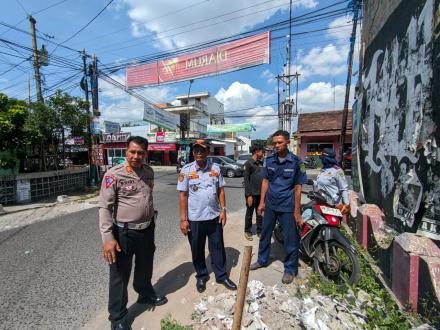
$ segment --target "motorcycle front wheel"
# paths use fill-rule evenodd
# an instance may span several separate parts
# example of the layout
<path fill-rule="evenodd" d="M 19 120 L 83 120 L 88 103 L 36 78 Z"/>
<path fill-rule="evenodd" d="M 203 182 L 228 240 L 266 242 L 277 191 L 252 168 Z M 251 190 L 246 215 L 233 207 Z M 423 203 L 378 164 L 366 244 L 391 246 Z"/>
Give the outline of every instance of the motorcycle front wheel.
<path fill-rule="evenodd" d="M 360 276 L 360 269 L 358 257 L 349 249 L 336 241 L 328 241 L 329 259 L 329 263 L 326 262 L 325 249 L 325 244 L 323 241 L 317 248 L 313 260 L 315 270 L 324 281 L 330 281 L 335 283 L 335 285 L 341 288 L 346 286 L 347 284 L 351 285 L 355 285 L 359 282 Z"/>

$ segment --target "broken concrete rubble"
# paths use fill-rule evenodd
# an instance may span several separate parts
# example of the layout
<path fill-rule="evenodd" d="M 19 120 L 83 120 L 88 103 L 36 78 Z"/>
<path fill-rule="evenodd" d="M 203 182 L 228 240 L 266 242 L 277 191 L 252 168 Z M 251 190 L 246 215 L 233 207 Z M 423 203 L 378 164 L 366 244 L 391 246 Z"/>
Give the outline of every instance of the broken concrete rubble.
<path fill-rule="evenodd" d="M 348 329 L 361 328 L 366 322 L 366 316 L 359 310 L 354 313 L 349 303 L 340 301 L 338 299 L 320 295 L 317 290 L 313 290 L 306 296 L 294 296 L 284 288 L 278 285 L 271 287 L 265 287 L 261 281 L 253 280 L 249 282 L 243 316 L 242 329 L 250 330 L 273 329 L 317 329 L 321 330 L 334 329 Z M 193 329 L 231 329 L 236 293 L 224 293 L 217 296 L 206 296 L 195 304 Z"/>

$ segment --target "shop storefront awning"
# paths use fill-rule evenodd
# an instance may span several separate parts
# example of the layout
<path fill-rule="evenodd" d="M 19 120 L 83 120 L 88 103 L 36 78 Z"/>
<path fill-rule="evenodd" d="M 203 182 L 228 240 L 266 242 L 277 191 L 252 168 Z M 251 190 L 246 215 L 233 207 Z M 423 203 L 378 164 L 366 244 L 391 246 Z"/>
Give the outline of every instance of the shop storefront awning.
<path fill-rule="evenodd" d="M 218 146 L 223 146 L 227 144 L 225 142 L 215 141 L 211 141 L 211 145 Z"/>

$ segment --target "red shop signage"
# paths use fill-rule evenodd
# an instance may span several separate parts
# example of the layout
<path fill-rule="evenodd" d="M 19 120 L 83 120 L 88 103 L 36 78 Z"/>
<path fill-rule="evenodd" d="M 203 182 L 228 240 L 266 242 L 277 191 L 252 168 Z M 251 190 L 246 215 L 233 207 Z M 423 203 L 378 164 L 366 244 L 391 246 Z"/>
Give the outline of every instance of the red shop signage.
<path fill-rule="evenodd" d="M 149 144 L 148 147 L 148 151 L 176 151 L 176 145 L 174 144 L 161 143 L 159 144 Z"/>

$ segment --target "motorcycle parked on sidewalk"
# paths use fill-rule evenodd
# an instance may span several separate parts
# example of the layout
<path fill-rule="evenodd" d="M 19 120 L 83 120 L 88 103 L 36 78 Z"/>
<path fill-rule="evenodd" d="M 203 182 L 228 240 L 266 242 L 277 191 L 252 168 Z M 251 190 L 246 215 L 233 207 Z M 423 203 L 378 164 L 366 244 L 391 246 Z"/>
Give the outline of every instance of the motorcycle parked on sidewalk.
<path fill-rule="evenodd" d="M 186 163 L 182 161 L 183 162 L 178 163 L 176 166 L 176 172 L 179 173 L 180 173 L 181 170 Z"/>
<path fill-rule="evenodd" d="M 359 282 L 360 276 L 360 271 L 359 260 L 354 247 L 345 236 L 341 233 L 340 228 L 343 215 L 340 210 L 336 208 L 330 203 L 325 191 L 313 191 L 306 193 L 311 202 L 301 206 L 304 223 L 303 227 L 298 229 L 300 237 L 300 256 L 313 261 L 314 269 L 324 281 L 332 281 L 339 287 L 343 287 L 347 284 L 351 285 L 355 285 Z M 281 225 L 277 222 L 274 232 L 274 239 L 280 243 L 284 241 Z M 313 181 L 309 180 L 308 184 L 313 185 Z"/>

